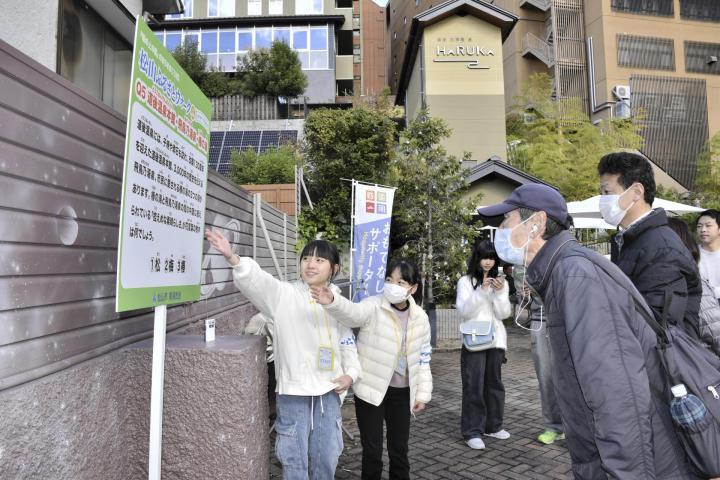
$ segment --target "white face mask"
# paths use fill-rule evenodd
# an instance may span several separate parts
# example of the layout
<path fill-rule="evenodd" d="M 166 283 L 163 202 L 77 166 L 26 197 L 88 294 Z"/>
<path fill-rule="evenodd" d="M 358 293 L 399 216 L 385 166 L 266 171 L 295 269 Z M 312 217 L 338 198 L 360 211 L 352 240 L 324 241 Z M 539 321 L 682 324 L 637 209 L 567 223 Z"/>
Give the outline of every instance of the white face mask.
<path fill-rule="evenodd" d="M 408 299 L 410 295 L 409 290 L 399 285 L 387 282 L 385 282 L 383 292 L 383 296 L 392 304 L 402 303 L 404 301 Z"/>
<path fill-rule="evenodd" d="M 604 221 L 609 224 L 617 227 L 625 217 L 627 213 L 634 205 L 637 201 L 634 201 L 624 210 L 620 207 L 619 202 L 620 198 L 626 193 L 628 192 L 630 187 L 621 194 L 619 195 L 601 195 L 599 202 L 599 209 Z"/>
<path fill-rule="evenodd" d="M 505 262 L 510 264 L 523 266 L 525 263 L 527 251 L 527 246 L 531 240 L 529 235 L 526 242 L 520 247 L 513 247 L 511 240 L 511 236 L 514 229 L 527 222 L 532 216 L 511 228 L 499 228 L 495 234 L 494 244 L 498 257 Z"/>

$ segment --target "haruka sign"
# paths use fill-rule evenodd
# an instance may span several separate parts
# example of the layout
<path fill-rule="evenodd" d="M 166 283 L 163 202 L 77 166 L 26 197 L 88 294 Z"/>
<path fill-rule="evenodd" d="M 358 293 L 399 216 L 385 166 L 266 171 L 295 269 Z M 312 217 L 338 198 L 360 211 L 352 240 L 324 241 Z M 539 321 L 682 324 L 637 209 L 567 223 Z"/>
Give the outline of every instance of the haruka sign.
<path fill-rule="evenodd" d="M 173 58 L 143 21 L 139 18 L 136 31 L 131 83 L 131 97 L 129 102 L 119 239 L 116 310 L 120 311 L 192 301 L 200 297 L 203 233 L 211 110 L 210 102 Z"/>
<path fill-rule="evenodd" d="M 492 67 L 480 64 L 480 59 L 486 57 L 494 57 L 495 53 L 493 49 L 477 44 L 472 43 L 472 37 L 454 37 L 446 38 L 437 38 L 438 44 L 435 48 L 435 57 L 432 62 L 443 63 L 466 63 L 468 69 L 479 69 L 486 70 Z"/>

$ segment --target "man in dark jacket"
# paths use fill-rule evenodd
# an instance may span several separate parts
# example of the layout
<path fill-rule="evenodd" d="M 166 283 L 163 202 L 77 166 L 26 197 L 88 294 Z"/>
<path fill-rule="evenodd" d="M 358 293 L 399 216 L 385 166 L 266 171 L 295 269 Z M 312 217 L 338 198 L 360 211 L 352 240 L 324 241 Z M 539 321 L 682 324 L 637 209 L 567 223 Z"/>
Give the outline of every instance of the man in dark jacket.
<path fill-rule="evenodd" d="M 656 318 L 661 324 L 668 322 L 680 324 L 693 338 L 700 339 L 698 318 L 702 289 L 697 265 L 680 239 L 668 225 L 666 213 L 662 208 L 652 209 L 656 188 L 652 167 L 649 161 L 641 155 L 629 152 L 619 152 L 606 155 L 600 161 L 598 168 L 600 179 L 600 211 L 606 222 L 621 229 L 615 237 L 617 253 L 612 260 L 630 279 L 651 308 Z"/>
<path fill-rule="evenodd" d="M 635 303 L 631 294 L 635 287 L 614 265 L 599 255 L 579 245 L 567 230 L 571 222 L 564 199 L 558 192 L 544 185 L 532 184 L 519 187 L 503 203 L 477 210 L 483 218 L 505 215 L 495 237 L 495 246 L 500 259 L 513 263 L 527 265 L 526 282 L 543 299 L 551 350 L 553 376 L 576 480 L 596 480 L 612 478 L 632 480 L 696 478 L 691 472 L 675 433 L 666 401 L 669 397 L 656 349 L 656 336 L 637 309 L 649 307 Z"/>

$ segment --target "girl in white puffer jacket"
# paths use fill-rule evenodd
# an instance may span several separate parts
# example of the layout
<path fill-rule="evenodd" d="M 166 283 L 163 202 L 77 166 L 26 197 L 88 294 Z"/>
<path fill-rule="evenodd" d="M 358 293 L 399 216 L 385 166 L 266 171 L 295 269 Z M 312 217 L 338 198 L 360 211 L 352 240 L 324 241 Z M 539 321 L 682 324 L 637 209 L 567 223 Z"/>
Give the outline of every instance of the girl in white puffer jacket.
<path fill-rule="evenodd" d="M 382 474 L 383 421 L 387 427 L 388 456 L 390 461 L 389 472 L 391 479 L 409 479 L 408 445 L 411 413 L 421 412 L 431 399 L 432 381 L 429 362 L 431 354 L 429 321 L 426 313 L 415 302 L 412 296 L 418 289 L 420 275 L 416 264 L 407 260 L 396 260 L 389 263 L 383 294 L 370 297 L 359 303 L 353 303 L 325 288 L 312 288 L 312 294 L 319 304 L 324 304 L 330 315 L 346 327 L 360 327 L 357 345 L 363 375 L 354 385 L 356 413 L 363 448 L 362 463 L 362 480 L 380 479 Z"/>

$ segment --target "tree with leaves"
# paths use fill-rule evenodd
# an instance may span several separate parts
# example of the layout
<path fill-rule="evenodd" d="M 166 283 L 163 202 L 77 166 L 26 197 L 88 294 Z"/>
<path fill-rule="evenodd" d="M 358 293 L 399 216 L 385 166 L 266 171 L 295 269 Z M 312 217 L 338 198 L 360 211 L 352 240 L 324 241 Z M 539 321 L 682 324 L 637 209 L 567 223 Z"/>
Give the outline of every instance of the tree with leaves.
<path fill-rule="evenodd" d="M 711 208 L 720 209 L 720 131 L 710 138 L 706 146 L 701 153 L 697 161 L 697 174 L 692 194 L 692 200 L 696 200 L 699 204 L 706 208 Z"/>
<path fill-rule="evenodd" d="M 305 178 L 314 206 L 313 210 L 302 208 L 299 223 L 300 236 L 306 241 L 320 236 L 341 246 L 348 246 L 350 239 L 351 183 L 340 179 L 354 179 L 371 183 L 385 183 L 389 164 L 395 149 L 395 123 L 380 111 L 370 106 L 357 106 L 348 110 L 328 109 L 313 110 L 305 122 L 303 151 Z"/>
<path fill-rule="evenodd" d="M 231 155 L 231 162 L 230 179 L 239 185 L 252 184 L 284 184 L 295 183 L 295 168 L 299 163 L 299 158 L 294 147 L 289 144 L 275 149 L 271 149 L 258 154 L 254 149 L 240 151 L 232 150 Z"/>
<path fill-rule="evenodd" d="M 392 161 L 389 181 L 398 187 L 395 196 L 392 221 L 391 242 L 394 257 L 405 256 L 421 260 L 425 287 L 425 297 L 429 302 L 452 303 L 455 297 L 455 287 L 458 279 L 466 270 L 466 262 L 469 255 L 468 242 L 471 246 L 476 233 L 471 224 L 471 216 L 479 198 L 463 199 L 468 187 L 464 178 L 460 160 L 447 154 L 440 142 L 450 135 L 450 129 L 442 119 L 430 117 L 427 111 L 421 111 L 415 120 L 411 121 L 401 134 L 398 156 Z"/>
<path fill-rule="evenodd" d="M 207 60 L 206 55 L 199 51 L 197 42 L 188 42 L 177 46 L 172 52 L 174 58 L 207 97 L 217 97 L 236 94 L 240 92 L 240 85 L 238 80 L 223 72 L 212 69 L 207 70 Z"/>
<path fill-rule="evenodd" d="M 640 123 L 625 119 L 603 121 L 598 127 L 592 123 L 581 107 L 579 100 L 556 101 L 551 98 L 552 80 L 546 73 L 532 74 L 518 97 L 513 108 L 507 118 L 507 141 L 511 145 L 509 159 L 510 164 L 533 175 L 558 188 L 568 201 L 581 200 L 597 193 L 597 165 L 602 155 L 622 149 L 638 149 L 642 144 Z"/>
<path fill-rule="evenodd" d="M 293 97 L 303 94 L 308 84 L 308 80 L 302 70 L 298 54 L 294 51 L 284 42 L 277 41 L 272 44 L 271 49 L 262 49 L 251 51 L 240 60 L 237 69 L 240 74 L 241 91 L 246 96 L 268 95 L 278 97 Z"/>

